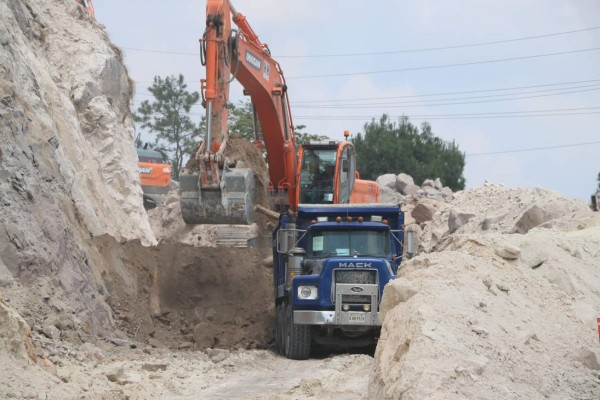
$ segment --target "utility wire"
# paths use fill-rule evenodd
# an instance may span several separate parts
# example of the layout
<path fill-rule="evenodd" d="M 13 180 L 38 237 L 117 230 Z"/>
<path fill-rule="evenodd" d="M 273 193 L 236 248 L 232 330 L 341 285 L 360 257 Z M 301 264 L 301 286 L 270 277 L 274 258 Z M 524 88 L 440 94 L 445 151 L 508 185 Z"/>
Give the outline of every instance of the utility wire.
<path fill-rule="evenodd" d="M 399 69 L 383 70 L 345 73 L 332 74 L 312 75 L 287 77 L 287 80 L 300 79 L 308 79 L 332 77 L 352 76 L 361 75 L 371 75 L 389 73 L 433 69 L 449 68 L 453 67 L 477 65 L 502 62 L 521 60 L 548 57 L 570 54 L 588 52 L 600 50 L 600 46 L 595 48 L 583 49 L 561 52 L 549 53 L 526 56 L 487 60 L 477 61 L 462 63 L 446 64 L 430 66 L 415 67 Z"/>
<path fill-rule="evenodd" d="M 484 99 L 492 97 L 498 97 L 517 96 L 529 94 L 536 94 L 550 92 L 557 92 L 555 93 L 548 93 L 548 95 L 559 95 L 565 93 L 573 93 L 579 91 L 569 91 L 572 89 L 583 89 L 596 90 L 600 89 L 600 84 L 590 85 L 576 86 L 564 88 L 556 88 L 524 92 L 506 93 L 475 96 L 468 96 L 453 98 L 433 99 L 425 101 L 427 104 L 434 105 L 438 104 L 438 102 L 447 102 L 477 99 Z M 412 101 L 389 102 L 379 103 L 345 104 L 328 104 L 306 105 L 295 105 L 296 108 L 362 108 L 366 106 L 383 107 L 397 105 L 424 104 L 424 102 L 420 100 L 414 100 Z"/>
<path fill-rule="evenodd" d="M 600 82 L 600 79 L 595 79 L 591 80 L 575 81 L 570 82 L 554 83 L 536 85 L 489 89 L 485 89 L 465 91 L 446 92 L 410 95 L 396 96 L 380 97 L 364 98 L 342 99 L 316 100 L 305 100 L 290 102 L 293 105 L 297 104 L 314 103 L 341 102 L 346 102 L 366 100 L 381 100 L 405 98 L 417 98 L 435 96 L 439 96 L 463 94 L 468 94 L 488 92 L 501 91 L 536 88 L 543 87 L 568 85 L 595 82 Z"/>
<path fill-rule="evenodd" d="M 403 117 L 407 117 L 414 120 L 422 119 L 431 120 L 459 120 L 482 119 L 496 119 L 517 118 L 546 117 L 567 116 L 600 114 L 600 110 L 595 112 L 585 112 L 563 113 L 533 114 L 509 115 L 493 115 L 479 116 L 475 115 L 469 116 L 459 116 L 455 117 L 449 116 L 425 116 L 413 115 L 393 116 L 389 119 L 399 119 Z M 334 116 L 325 117 L 317 116 L 295 116 L 295 120 L 313 120 L 328 121 L 332 120 L 347 121 L 356 121 L 378 119 L 382 116 L 370 117 L 366 117 L 342 116 L 338 117 Z"/>
<path fill-rule="evenodd" d="M 590 80 L 556 83 L 543 84 L 539 85 L 521 86 L 504 88 L 486 89 L 454 92 L 447 92 L 398 96 L 370 98 L 362 98 L 343 100 L 344 99 L 318 100 L 309 100 L 297 102 L 292 102 L 291 104 L 299 108 L 306 104 L 330 102 L 355 101 L 366 100 L 364 101 L 374 100 L 410 98 L 415 98 L 461 94 L 480 93 L 489 92 L 513 90 L 531 88 L 565 85 L 592 82 L 600 82 L 600 78 L 594 80 Z M 153 94 L 136 92 L 136 96 L 153 97 Z M 574 87 L 565 87 L 561 88 L 551 89 L 552 90 L 564 90 L 571 89 Z M 505 93 L 506 96 L 518 94 L 523 94 L 522 92 L 520 93 Z M 433 101 L 446 101 L 449 99 L 435 99 Z M 201 107 L 201 104 L 195 104 L 191 107 Z M 139 101 L 134 103 L 134 105 L 140 105 Z M 437 104 L 433 103 L 430 105 L 441 105 Z M 551 110 L 554 111 L 564 111 L 562 110 Z M 596 85 L 590 85 L 590 87 L 594 87 Z M 368 119 L 372 117 L 364 117 Z"/>
<path fill-rule="evenodd" d="M 576 143 L 570 144 L 551 146 L 531 148 L 519 149 L 501 151 L 493 152 L 479 153 L 467 154 L 464 156 L 468 157 L 488 155 L 503 154 L 511 153 L 524 152 L 543 150 L 561 148 L 583 146 L 595 144 L 600 144 L 600 141 L 596 141 L 594 142 Z"/>
<path fill-rule="evenodd" d="M 536 39 L 572 34 L 600 29 L 600 27 L 592 27 L 582 29 L 539 35 L 495 41 L 437 47 L 388 51 L 376 52 L 354 53 L 327 54 L 307 55 L 275 55 L 276 58 L 315 58 L 338 57 L 344 57 L 367 56 L 422 52 L 464 48 L 489 45 Z M 169 55 L 181 55 L 198 57 L 198 53 L 170 51 L 165 51 L 127 47 L 121 49 L 133 51 Z"/>
<path fill-rule="evenodd" d="M 447 103 L 433 103 L 423 102 L 419 104 L 386 105 L 375 105 L 371 104 L 367 105 L 363 105 L 335 106 L 331 105 L 311 106 L 295 106 L 296 109 L 301 108 L 312 109 L 310 108 L 329 109 L 354 109 L 358 108 L 362 109 L 367 108 L 379 108 L 383 107 L 392 108 L 408 108 L 413 107 L 436 106 L 471 104 L 476 103 L 476 104 L 494 102 L 515 100 L 545 97 L 567 94 L 595 91 L 600 90 L 600 86 L 595 88 L 561 92 L 559 93 L 542 94 L 538 95 L 509 97 L 501 99 L 494 99 L 471 101 L 465 101 L 463 102 L 459 101 Z"/>

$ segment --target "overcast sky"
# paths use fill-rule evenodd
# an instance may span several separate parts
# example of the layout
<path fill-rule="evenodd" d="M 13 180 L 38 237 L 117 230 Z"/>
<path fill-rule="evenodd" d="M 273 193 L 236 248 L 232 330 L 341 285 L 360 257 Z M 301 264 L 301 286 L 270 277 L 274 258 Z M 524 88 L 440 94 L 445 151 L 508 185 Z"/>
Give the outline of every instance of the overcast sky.
<path fill-rule="evenodd" d="M 446 140 L 455 140 L 467 155 L 465 173 L 467 188 L 479 186 L 487 180 L 512 187 L 537 186 L 554 189 L 569 197 L 587 200 L 596 187 L 596 177 L 600 170 L 600 1 L 512 0 L 449 1 L 443 0 L 400 1 L 310 0 L 234 0 L 235 9 L 244 14 L 262 41 L 267 43 L 283 70 L 288 83 L 294 123 L 306 125 L 306 131 L 341 140 L 346 129 L 355 134 L 362 131 L 365 123 L 386 113 L 394 119 L 406 114 L 415 125 L 428 121 L 436 135 Z M 124 50 L 126 64 L 136 84 L 135 106 L 149 97 L 147 88 L 154 76 L 185 75 L 190 90 L 199 91 L 199 80 L 205 76 L 198 55 L 198 42 L 205 25 L 205 1 L 194 0 L 158 1 L 130 1 L 104 0 L 95 3 L 98 22 L 104 24 L 113 42 Z M 240 85 L 234 85 L 230 99 L 236 102 L 244 98 Z M 192 109 L 197 122 L 205 110 L 199 105 Z M 562 146 L 550 149 L 514 151 L 554 146 Z"/>

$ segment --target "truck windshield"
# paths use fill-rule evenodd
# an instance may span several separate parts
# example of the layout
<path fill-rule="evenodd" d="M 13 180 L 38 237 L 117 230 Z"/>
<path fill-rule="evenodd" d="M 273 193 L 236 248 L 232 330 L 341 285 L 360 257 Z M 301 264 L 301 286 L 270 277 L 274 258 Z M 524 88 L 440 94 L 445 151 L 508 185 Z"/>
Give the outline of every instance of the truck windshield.
<path fill-rule="evenodd" d="M 333 231 L 318 231 L 309 236 L 310 250 L 308 256 L 318 258 L 322 257 L 341 256 L 347 256 L 349 257 L 358 256 L 387 257 L 389 253 L 389 237 L 387 231 L 372 231 L 364 230 L 344 231 L 337 230 Z"/>
<path fill-rule="evenodd" d="M 300 203 L 307 204 L 324 204 L 333 203 L 335 167 L 336 163 L 337 149 L 314 149 L 306 148 L 303 152 L 300 177 Z"/>

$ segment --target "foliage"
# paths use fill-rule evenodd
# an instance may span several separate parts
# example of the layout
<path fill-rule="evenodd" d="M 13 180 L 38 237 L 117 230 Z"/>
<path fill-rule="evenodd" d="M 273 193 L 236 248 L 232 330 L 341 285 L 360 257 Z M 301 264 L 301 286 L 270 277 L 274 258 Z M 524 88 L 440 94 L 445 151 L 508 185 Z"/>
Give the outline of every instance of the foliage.
<path fill-rule="evenodd" d="M 148 89 L 153 95 L 155 99 L 151 102 L 147 100 L 142 102 L 134 116 L 135 122 L 142 128 L 148 130 L 156 135 L 154 146 L 157 150 L 169 153 L 174 178 L 178 179 L 182 166 L 184 155 L 189 148 L 193 148 L 198 140 L 200 132 L 200 127 L 195 125 L 190 118 L 191 107 L 199 101 L 199 94 L 195 92 L 189 93 L 182 74 L 177 77 L 171 76 L 164 78 L 156 76 L 152 84 Z"/>
<path fill-rule="evenodd" d="M 599 192 L 600 192 L 600 173 L 599 171 L 597 178 L 597 182 L 598 182 L 596 191 Z"/>
<path fill-rule="evenodd" d="M 317 141 L 323 141 L 329 139 L 328 136 L 308 133 L 306 132 L 301 132 L 307 127 L 304 125 L 296 125 L 294 131 L 295 129 L 295 138 L 296 146 L 299 150 L 300 145 L 304 142 Z"/>
<path fill-rule="evenodd" d="M 439 177 L 443 183 L 455 191 L 464 189 L 465 181 L 463 174 L 465 163 L 465 155 L 459 149 L 455 141 L 447 142 L 435 136 L 429 124 L 423 122 L 421 129 L 410 123 L 407 117 L 402 117 L 398 123 L 390 121 L 389 117 L 385 113 L 378 121 L 374 120 L 364 125 L 364 134 L 358 133 L 353 139 L 357 155 L 357 166 L 362 178 L 373 179 L 385 173 L 405 173 L 411 175 L 417 184 L 421 184 L 425 179 L 434 179 Z"/>
<path fill-rule="evenodd" d="M 249 101 L 239 101 L 237 106 L 231 103 L 228 103 L 229 115 L 228 122 L 228 126 L 230 134 L 237 133 L 242 137 L 250 141 L 254 141 L 254 129 L 252 103 Z M 317 141 L 328 140 L 327 136 L 303 132 L 306 127 L 305 125 L 297 125 L 294 127 L 296 142 L 296 146 L 298 149 L 302 142 L 311 141 Z M 258 126 L 258 137 L 262 139 L 262 133 L 260 124 L 257 120 Z"/>
<path fill-rule="evenodd" d="M 230 134 L 238 134 L 249 141 L 253 141 L 255 137 L 254 134 L 253 110 L 251 101 L 239 101 L 237 106 L 231 103 L 228 103 L 228 130 Z M 258 138 L 262 136 L 260 125 L 257 120 Z"/>

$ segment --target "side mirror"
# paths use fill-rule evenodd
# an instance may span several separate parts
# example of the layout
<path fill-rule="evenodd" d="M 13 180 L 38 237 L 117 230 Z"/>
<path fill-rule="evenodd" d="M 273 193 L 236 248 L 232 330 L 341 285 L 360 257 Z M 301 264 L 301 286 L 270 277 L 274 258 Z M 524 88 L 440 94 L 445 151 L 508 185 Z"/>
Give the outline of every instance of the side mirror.
<path fill-rule="evenodd" d="M 411 230 L 405 232 L 406 234 L 406 252 L 408 259 L 410 259 L 415 255 L 414 244 L 414 238 L 415 232 Z"/>

